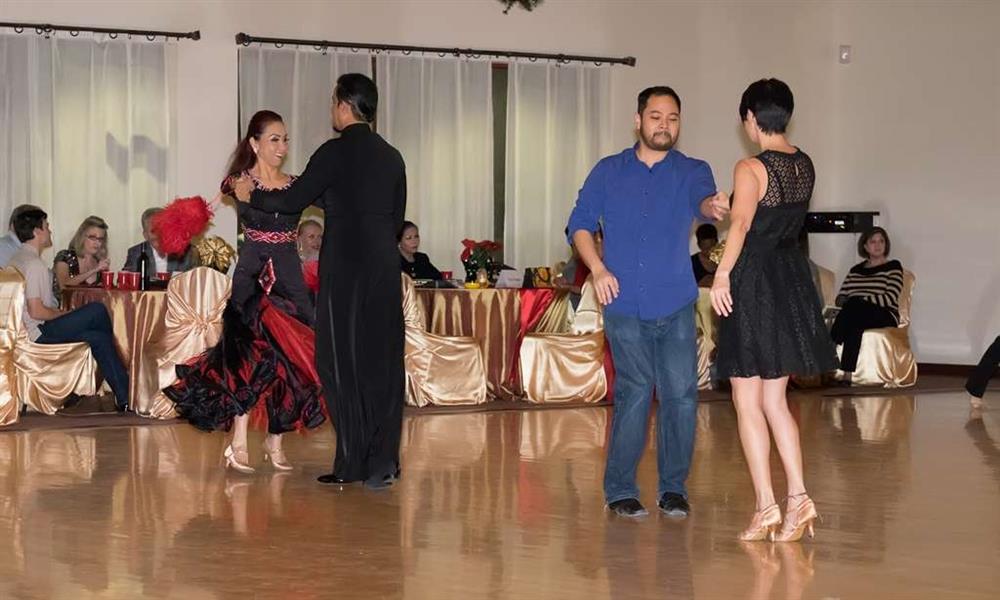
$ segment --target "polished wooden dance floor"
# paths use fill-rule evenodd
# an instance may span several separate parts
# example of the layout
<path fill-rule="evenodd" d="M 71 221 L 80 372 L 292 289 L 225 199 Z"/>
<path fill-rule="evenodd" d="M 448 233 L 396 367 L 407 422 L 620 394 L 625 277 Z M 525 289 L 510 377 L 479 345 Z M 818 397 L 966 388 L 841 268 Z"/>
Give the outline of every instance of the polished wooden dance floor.
<path fill-rule="evenodd" d="M 392 490 L 376 492 L 353 486 L 341 491 L 316 485 L 313 478 L 327 468 L 333 441 L 328 429 L 308 437 L 290 436 L 286 445 L 297 470 L 285 475 L 265 469 L 246 477 L 219 469 L 223 436 L 200 433 L 183 424 L 0 433 L 0 598 L 269 598 L 292 599 L 345 598 L 622 598 L 997 598 L 1000 594 L 1000 409 L 971 420 L 963 393 L 871 397 L 801 396 L 792 401 L 801 423 L 809 487 L 823 517 L 814 541 L 797 544 L 741 544 L 733 538 L 749 517 L 753 498 L 736 434 L 735 414 L 727 401 L 699 405 L 698 437 L 691 481 L 692 517 L 679 523 L 655 513 L 640 522 L 615 519 L 603 510 L 601 482 L 609 408 L 590 408 L 408 416 L 404 424 L 404 479 Z M 644 502 L 655 504 L 655 457 L 648 451 L 640 471 Z"/>

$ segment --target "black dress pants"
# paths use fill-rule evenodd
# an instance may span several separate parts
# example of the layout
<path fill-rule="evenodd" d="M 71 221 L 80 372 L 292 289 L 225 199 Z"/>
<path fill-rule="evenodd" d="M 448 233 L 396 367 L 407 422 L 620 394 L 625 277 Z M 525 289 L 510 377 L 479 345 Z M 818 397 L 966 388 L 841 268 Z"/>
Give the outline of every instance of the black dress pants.
<path fill-rule="evenodd" d="M 974 397 L 980 398 L 984 395 L 988 381 L 994 374 L 1000 361 L 1000 336 L 998 336 L 986 351 L 966 382 L 966 390 Z"/>
<path fill-rule="evenodd" d="M 856 371 L 858 356 L 864 330 L 896 326 L 897 322 L 891 311 L 883 307 L 878 306 L 859 297 L 852 297 L 846 302 L 837 316 L 831 330 L 831 337 L 836 344 L 843 344 L 841 359 L 841 369 L 846 372 L 852 372 Z"/>

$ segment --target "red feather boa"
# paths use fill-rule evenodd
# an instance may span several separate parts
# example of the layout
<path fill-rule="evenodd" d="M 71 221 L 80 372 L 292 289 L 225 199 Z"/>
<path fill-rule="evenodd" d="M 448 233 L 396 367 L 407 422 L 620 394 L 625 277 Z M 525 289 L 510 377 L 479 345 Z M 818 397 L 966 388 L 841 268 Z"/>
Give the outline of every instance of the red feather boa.
<path fill-rule="evenodd" d="M 151 223 L 151 231 L 159 238 L 159 251 L 169 255 L 181 255 L 185 253 L 193 238 L 203 233 L 214 215 L 212 210 L 201 196 L 195 196 L 186 198 L 178 198 L 153 217 Z"/>

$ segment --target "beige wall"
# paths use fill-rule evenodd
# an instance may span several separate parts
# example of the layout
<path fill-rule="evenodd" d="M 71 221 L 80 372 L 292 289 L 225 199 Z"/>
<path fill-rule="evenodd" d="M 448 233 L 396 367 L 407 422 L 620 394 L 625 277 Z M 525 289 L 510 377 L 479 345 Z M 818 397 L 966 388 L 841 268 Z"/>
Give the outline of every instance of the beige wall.
<path fill-rule="evenodd" d="M 516 9 L 504 16 L 495 0 L 233 1 L 89 1 L 5 0 L 0 6 L 2 20 L 202 31 L 202 41 L 180 43 L 178 71 L 178 192 L 209 194 L 216 186 L 237 132 L 236 33 L 368 42 L 484 47 L 637 56 L 638 68 L 616 68 L 614 97 L 621 146 L 630 142 L 635 93 L 647 84 L 668 83 L 679 89 L 685 105 L 681 149 L 711 162 L 720 186 L 729 189 L 732 164 L 749 150 L 741 138 L 735 111 L 745 84 L 764 75 L 786 79 L 797 95 L 792 140 L 812 155 L 819 173 L 814 203 L 816 209 L 878 209 L 893 238 L 893 253 L 918 275 L 913 338 L 920 361 L 968 364 L 976 360 L 984 345 L 1000 332 L 1000 248 L 997 241 L 1000 138 L 1000 44 L 994 30 L 1000 19 L 1000 2 L 925 1 L 702 2 L 549 0 L 532 15 Z M 825 236 L 814 241 L 814 259 L 842 274 L 855 260 L 849 239 Z M 853 63 L 841 66 L 836 61 L 839 44 L 853 45 Z M 220 220 L 220 227 L 232 232 L 235 220 L 231 214 Z"/>

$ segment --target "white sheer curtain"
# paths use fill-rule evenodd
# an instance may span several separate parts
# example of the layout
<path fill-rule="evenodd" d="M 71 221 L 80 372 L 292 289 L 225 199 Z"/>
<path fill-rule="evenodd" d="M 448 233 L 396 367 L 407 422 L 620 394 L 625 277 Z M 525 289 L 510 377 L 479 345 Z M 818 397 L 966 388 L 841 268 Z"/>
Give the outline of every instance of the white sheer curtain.
<path fill-rule="evenodd" d="M 512 61 L 509 66 L 508 87 L 505 228 L 505 261 L 515 267 L 551 266 L 571 255 L 564 233 L 568 217 L 587 174 L 600 158 L 610 152 L 611 134 L 610 93 L 610 68 L 577 64 L 565 65 Z"/>
<path fill-rule="evenodd" d="M 295 174 L 302 172 L 314 150 L 334 135 L 331 122 L 331 99 L 337 78 L 344 73 L 357 72 L 372 76 L 371 55 L 366 52 L 338 51 L 333 49 L 319 50 L 307 47 L 278 48 L 258 46 L 239 48 L 239 91 L 241 136 L 245 131 L 246 125 L 256 111 L 264 109 L 275 111 L 282 116 L 289 134 L 290 148 L 284 167 L 287 172 Z"/>
<path fill-rule="evenodd" d="M 11 208 L 22 203 L 36 204 L 47 211 L 54 234 L 54 248 L 65 248 L 80 222 L 92 213 L 108 221 L 112 269 L 121 268 L 128 246 L 141 239 L 140 216 L 145 208 L 169 202 L 174 191 L 174 146 L 175 42 L 119 38 L 81 33 L 75 37 L 60 33 L 45 37 L 32 33 L 0 33 L 0 230 L 5 231 Z"/>
<path fill-rule="evenodd" d="M 378 132 L 401 152 L 406 163 L 408 190 L 407 218 L 418 225 L 421 235 L 420 251 L 425 252 L 440 270 L 452 270 L 457 278 L 464 274 L 459 258 L 462 238 L 491 239 L 493 232 L 493 150 L 492 67 L 489 61 L 464 58 L 425 56 L 379 55 L 375 61 L 380 97 Z"/>

